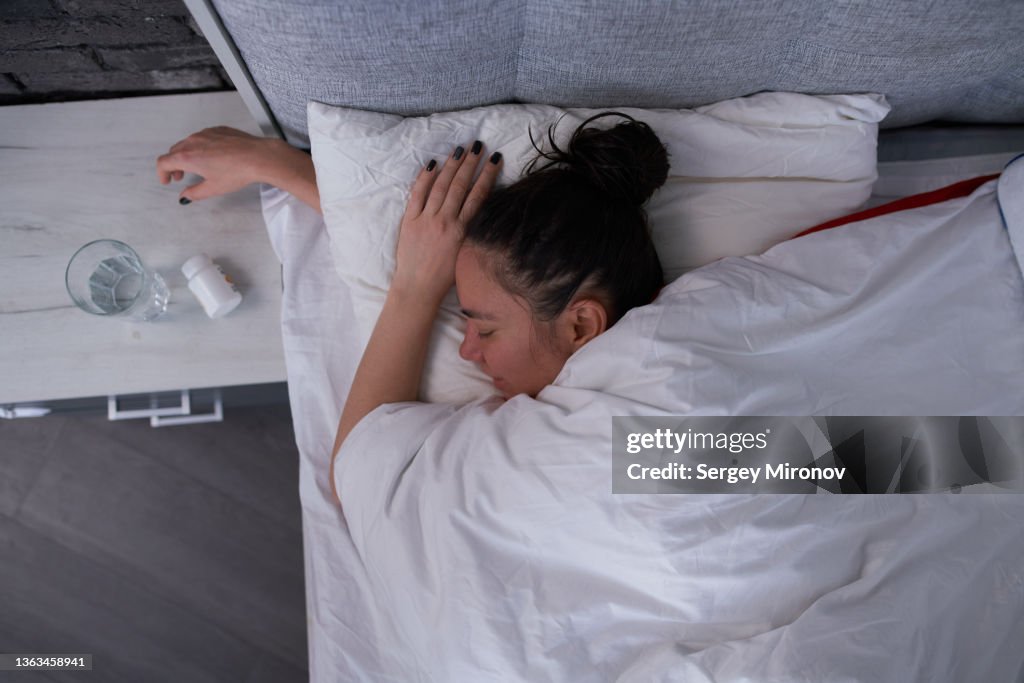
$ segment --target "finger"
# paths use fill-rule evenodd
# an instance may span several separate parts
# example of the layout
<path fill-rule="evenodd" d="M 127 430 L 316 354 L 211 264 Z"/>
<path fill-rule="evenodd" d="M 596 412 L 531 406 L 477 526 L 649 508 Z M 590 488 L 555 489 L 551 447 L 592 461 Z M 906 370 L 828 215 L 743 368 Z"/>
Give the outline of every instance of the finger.
<path fill-rule="evenodd" d="M 424 207 L 424 213 L 435 214 L 441 209 L 453 178 L 466 157 L 465 150 L 462 146 L 458 146 L 448 158 L 435 181 Z"/>
<path fill-rule="evenodd" d="M 477 139 L 466 154 L 466 158 L 454 176 L 450 185 L 443 204 L 440 211 L 447 215 L 458 216 L 465 200 L 474 183 L 473 178 L 483 154 L 483 143 Z"/>
<path fill-rule="evenodd" d="M 420 171 L 416 179 L 410 192 L 410 196 L 406 206 L 405 217 L 411 219 L 416 217 L 422 213 L 428 194 L 438 175 L 436 160 L 431 159 Z"/>
<path fill-rule="evenodd" d="M 210 183 L 204 180 L 188 187 L 179 194 L 179 203 L 187 204 L 193 201 L 199 201 L 214 196 L 218 194 Z M 182 199 L 189 200 L 183 202 Z"/>
<path fill-rule="evenodd" d="M 161 184 L 168 184 L 174 175 L 182 170 L 176 158 L 171 152 L 158 157 L 156 164 L 158 179 Z"/>
<path fill-rule="evenodd" d="M 173 153 L 170 152 L 157 158 L 157 166 L 158 178 L 162 184 L 166 184 L 172 180 L 181 180 L 185 173 L 199 173 L 193 161 L 193 155 L 183 152 Z"/>
<path fill-rule="evenodd" d="M 459 216 L 461 222 L 465 224 L 477 213 L 492 189 L 503 166 L 503 156 L 496 151 L 484 164 L 483 169 L 463 203 Z"/>

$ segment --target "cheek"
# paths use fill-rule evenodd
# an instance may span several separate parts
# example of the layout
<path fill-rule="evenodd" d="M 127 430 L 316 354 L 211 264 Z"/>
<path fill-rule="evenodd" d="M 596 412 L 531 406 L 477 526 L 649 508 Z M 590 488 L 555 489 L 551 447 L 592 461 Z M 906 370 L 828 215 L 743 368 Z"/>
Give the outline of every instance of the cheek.
<path fill-rule="evenodd" d="M 485 338 L 480 340 L 479 348 L 480 356 L 479 361 L 484 370 L 493 377 L 511 380 L 530 368 L 530 359 L 528 349 L 514 339 L 503 335 L 490 339 Z"/>
<path fill-rule="evenodd" d="M 486 367 L 490 369 L 494 374 L 503 376 L 511 370 L 514 371 L 515 364 L 515 354 L 510 352 L 508 345 L 499 341 L 486 342 L 481 345 L 481 353 L 482 359 Z"/>
<path fill-rule="evenodd" d="M 535 329 L 531 337 L 529 351 L 535 366 L 548 372 L 558 372 L 572 353 L 571 347 L 567 347 L 563 340 L 559 337 L 554 329 Z"/>
<path fill-rule="evenodd" d="M 491 340 L 485 338 L 480 340 L 480 365 L 492 377 L 503 381 L 498 386 L 508 395 L 523 393 L 534 395 L 553 381 L 560 371 L 569 355 L 557 346 L 557 338 L 547 336 L 525 321 L 522 327 L 501 329 Z"/>
<path fill-rule="evenodd" d="M 561 370 L 570 354 L 565 353 L 554 345 L 557 340 L 534 334 L 528 341 L 525 339 L 518 356 L 519 378 L 523 385 L 523 392 L 534 396 L 542 389 L 553 382 Z"/>

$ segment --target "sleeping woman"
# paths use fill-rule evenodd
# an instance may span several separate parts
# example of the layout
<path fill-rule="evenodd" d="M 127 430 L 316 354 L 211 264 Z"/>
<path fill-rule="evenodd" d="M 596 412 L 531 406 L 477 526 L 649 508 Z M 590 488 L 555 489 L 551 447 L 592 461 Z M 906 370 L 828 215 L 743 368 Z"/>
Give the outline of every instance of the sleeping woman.
<path fill-rule="evenodd" d="M 416 178 L 402 219 L 391 289 L 359 365 L 340 418 L 331 460 L 332 490 L 334 461 L 345 438 L 360 420 L 382 404 L 416 401 L 432 325 L 445 295 L 454 284 L 467 326 L 459 355 L 480 367 L 506 399 L 522 393 L 533 397 L 554 381 L 569 357 L 620 319 L 629 309 L 650 303 L 663 285 L 662 268 L 652 242 L 643 205 L 666 180 L 669 168 L 667 150 L 648 125 L 624 114 L 607 111 L 582 122 L 562 151 L 548 130 L 549 150 L 539 152 L 516 183 L 492 190 L 503 160 L 498 152 L 486 157 L 480 140 L 466 150 L 459 145 L 441 165 L 431 159 Z M 158 177 L 165 184 L 191 172 L 205 179 L 181 192 L 181 204 L 233 191 L 255 181 L 276 185 L 319 210 L 319 199 L 311 158 L 278 140 L 260 139 L 228 128 L 204 130 L 178 143 L 157 160 Z M 608 129 L 591 125 L 610 116 L 623 119 Z"/>

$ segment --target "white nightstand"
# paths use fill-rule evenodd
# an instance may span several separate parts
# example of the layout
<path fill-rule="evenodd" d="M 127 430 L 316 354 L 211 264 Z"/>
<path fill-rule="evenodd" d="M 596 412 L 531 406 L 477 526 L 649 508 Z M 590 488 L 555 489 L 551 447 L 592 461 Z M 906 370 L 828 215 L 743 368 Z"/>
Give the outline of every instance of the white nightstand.
<path fill-rule="evenodd" d="M 207 126 L 228 125 L 258 134 L 259 130 L 237 93 L 231 92 L 8 107 L 0 107 L 0 406 L 75 398 L 160 392 L 286 381 L 280 329 L 281 270 L 264 227 L 256 187 L 232 195 L 180 207 L 176 198 L 183 184 L 159 185 L 154 160 L 176 141 Z M 88 315 L 74 307 L 64 288 L 66 263 L 78 247 L 97 238 L 118 238 L 135 248 L 145 262 L 163 275 L 172 292 L 167 314 L 152 323 L 136 323 Z M 241 305 L 224 319 L 210 320 L 187 288 L 179 267 L 198 252 L 206 252 L 234 279 L 244 297 Z"/>

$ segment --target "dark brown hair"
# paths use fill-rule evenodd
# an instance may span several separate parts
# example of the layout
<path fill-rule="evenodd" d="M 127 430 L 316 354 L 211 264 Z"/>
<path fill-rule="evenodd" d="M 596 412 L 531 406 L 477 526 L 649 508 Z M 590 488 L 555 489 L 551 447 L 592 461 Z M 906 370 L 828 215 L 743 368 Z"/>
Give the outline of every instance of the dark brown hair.
<path fill-rule="evenodd" d="M 644 204 L 666 180 L 669 167 L 667 150 L 648 125 L 620 112 L 605 112 L 587 119 L 576 129 L 563 152 L 554 141 L 555 123 L 548 130 L 549 151 L 542 150 L 529 134 L 537 154 L 516 183 L 493 191 L 466 229 L 465 243 L 481 248 L 488 259 L 497 282 L 529 303 L 536 319 L 552 321 L 581 293 L 598 298 L 607 306 L 610 326 L 631 308 L 651 302 L 663 284 L 663 271 L 651 239 Z M 614 116 L 627 119 L 607 129 L 591 126 L 595 121 Z"/>

